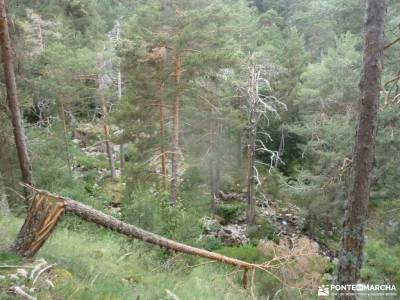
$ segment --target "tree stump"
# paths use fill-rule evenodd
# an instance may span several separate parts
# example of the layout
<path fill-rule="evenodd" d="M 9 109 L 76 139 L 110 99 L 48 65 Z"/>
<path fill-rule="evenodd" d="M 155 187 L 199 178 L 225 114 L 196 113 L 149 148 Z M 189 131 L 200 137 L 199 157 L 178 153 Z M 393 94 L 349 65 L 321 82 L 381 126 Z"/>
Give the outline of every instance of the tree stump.
<path fill-rule="evenodd" d="M 33 257 L 35 254 L 41 247 L 47 239 L 52 231 L 55 227 L 60 217 L 64 210 L 64 203 L 62 200 L 38 193 L 34 193 L 33 200 L 30 209 L 23 225 L 17 237 L 13 246 L 13 250 L 15 253 L 24 257 Z"/>

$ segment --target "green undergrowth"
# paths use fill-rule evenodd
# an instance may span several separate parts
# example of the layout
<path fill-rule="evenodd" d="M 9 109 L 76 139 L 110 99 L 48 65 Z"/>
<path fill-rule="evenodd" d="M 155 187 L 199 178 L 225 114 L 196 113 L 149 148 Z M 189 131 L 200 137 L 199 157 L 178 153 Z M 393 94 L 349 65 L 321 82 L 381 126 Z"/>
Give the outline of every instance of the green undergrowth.
<path fill-rule="evenodd" d="M 249 292 L 241 288 L 240 275 L 234 268 L 216 263 L 209 263 L 201 259 L 178 254 L 167 253 L 154 246 L 148 245 L 138 241 L 127 239 L 105 229 L 93 228 L 79 232 L 68 228 L 65 222 L 58 226 L 44 246 L 36 256 L 56 265 L 53 270 L 55 290 L 40 290 L 37 295 L 39 299 L 172 299 L 167 289 L 181 299 L 250 299 Z M 23 264 L 19 259 L 8 252 L 9 247 L 16 234 L 23 220 L 12 217 L 0 219 L 0 225 L 2 237 L 0 247 L 0 264 Z M 6 293 L 7 288 L 2 285 L 0 299 L 10 299 Z M 234 256 L 243 258 L 248 254 L 232 253 L 228 252 Z M 262 278 L 263 274 L 257 276 Z"/>
<path fill-rule="evenodd" d="M 233 203 L 228 203 L 220 204 L 217 209 L 217 214 L 223 218 L 226 223 L 230 223 L 242 213 L 245 211 L 245 205 L 243 202 L 237 201 Z"/>
<path fill-rule="evenodd" d="M 396 285 L 396 287 L 400 286 L 400 263 L 398 258 L 400 257 L 400 208 L 398 199 L 391 200 L 377 199 L 373 199 L 370 203 L 370 213 L 366 239 L 365 256 L 363 267 L 361 274 L 363 281 L 378 284 L 384 281 Z"/>
<path fill-rule="evenodd" d="M 217 252 L 221 254 L 239 259 L 253 263 L 260 263 L 265 262 L 266 258 L 260 253 L 256 246 L 248 245 L 243 245 L 245 246 L 237 247 L 224 247 L 216 251 Z"/>

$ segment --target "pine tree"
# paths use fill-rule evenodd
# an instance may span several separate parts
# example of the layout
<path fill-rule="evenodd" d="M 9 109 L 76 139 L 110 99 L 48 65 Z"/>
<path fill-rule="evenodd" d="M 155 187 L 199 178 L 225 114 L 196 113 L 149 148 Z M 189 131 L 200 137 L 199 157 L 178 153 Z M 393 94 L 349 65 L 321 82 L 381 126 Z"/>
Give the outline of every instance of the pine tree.
<path fill-rule="evenodd" d="M 182 112 L 186 111 L 185 106 L 190 107 L 199 103 L 200 97 L 199 92 L 204 93 L 197 85 L 199 78 L 209 78 L 216 75 L 222 68 L 235 65 L 238 60 L 239 42 L 235 39 L 242 35 L 252 22 L 245 23 L 244 19 L 249 20 L 250 12 L 245 10 L 244 18 L 235 13 L 236 19 L 229 15 L 236 8 L 243 8 L 243 2 L 238 2 L 233 5 L 227 5 L 220 1 L 152 1 L 137 8 L 136 16 L 130 21 L 131 37 L 128 32 L 125 36 L 131 40 L 127 45 L 125 51 L 131 55 L 125 59 L 133 62 L 128 65 L 139 63 L 142 72 L 135 71 L 134 80 L 138 88 L 134 90 L 138 98 L 130 100 L 140 104 L 149 106 L 148 99 L 163 99 L 168 107 L 172 107 L 171 150 L 171 180 L 170 191 L 171 203 L 175 204 L 177 199 L 182 151 L 181 147 L 182 129 L 181 125 Z M 163 85 L 163 93 L 158 92 Z M 159 50 L 163 49 L 161 57 Z M 144 89 L 146 84 L 150 87 Z M 161 117 L 164 112 L 160 111 Z M 160 97 L 161 93 L 165 97 Z"/>
<path fill-rule="evenodd" d="M 14 136 L 23 182 L 30 184 L 32 183 L 32 168 L 28 152 L 22 117 L 19 105 L 14 67 L 14 62 L 8 27 L 8 22 L 6 14 L 5 2 L 2 0 L 0 3 L 0 37 L 2 48 L 2 59 L 6 84 L 7 94 L 7 100 L 14 132 Z"/>
<path fill-rule="evenodd" d="M 375 137 L 377 133 L 377 117 L 380 92 L 380 84 L 383 65 L 384 35 L 384 30 L 387 4 L 385 0 L 368 0 L 366 10 L 363 62 L 360 84 L 359 117 L 353 159 L 353 179 L 350 196 L 346 209 L 346 213 L 343 225 L 342 247 L 338 265 L 338 271 L 337 280 L 339 285 L 353 284 L 357 283 L 360 277 L 360 271 L 363 259 L 364 234 L 368 208 L 369 192 L 373 165 L 375 146 Z M 350 295 L 346 294 L 338 294 L 337 299 L 356 299 L 356 295 Z"/>

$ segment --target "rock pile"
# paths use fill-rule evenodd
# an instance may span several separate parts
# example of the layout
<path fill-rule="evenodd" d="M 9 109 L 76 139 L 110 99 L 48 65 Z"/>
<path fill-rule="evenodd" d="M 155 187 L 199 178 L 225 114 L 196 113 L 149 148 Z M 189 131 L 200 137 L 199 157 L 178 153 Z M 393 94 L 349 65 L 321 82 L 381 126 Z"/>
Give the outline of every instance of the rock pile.
<path fill-rule="evenodd" d="M 225 245 L 230 246 L 238 246 L 246 244 L 250 241 L 249 240 L 246 235 L 246 224 L 241 225 L 237 224 L 231 224 L 223 226 L 224 225 L 219 224 L 217 220 L 209 217 L 204 217 L 202 220 L 201 218 L 204 235 L 202 238 L 217 238 L 221 240 Z"/>

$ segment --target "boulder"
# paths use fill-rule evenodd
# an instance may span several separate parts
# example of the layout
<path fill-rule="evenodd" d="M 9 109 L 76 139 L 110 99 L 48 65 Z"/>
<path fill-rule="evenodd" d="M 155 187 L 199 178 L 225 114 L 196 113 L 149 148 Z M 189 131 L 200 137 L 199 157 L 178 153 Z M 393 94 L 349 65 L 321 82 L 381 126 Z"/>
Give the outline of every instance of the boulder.
<path fill-rule="evenodd" d="M 216 232 L 220 231 L 222 227 L 216 219 L 208 217 L 205 217 L 201 219 L 201 221 L 202 227 L 204 232 L 207 233 Z"/>

